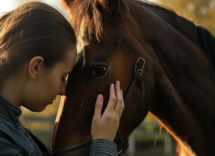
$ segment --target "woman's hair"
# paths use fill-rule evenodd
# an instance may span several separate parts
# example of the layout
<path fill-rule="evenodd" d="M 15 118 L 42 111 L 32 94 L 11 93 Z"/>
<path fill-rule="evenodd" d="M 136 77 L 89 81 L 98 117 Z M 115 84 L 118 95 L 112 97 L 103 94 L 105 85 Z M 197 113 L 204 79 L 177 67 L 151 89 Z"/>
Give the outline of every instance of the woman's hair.
<path fill-rule="evenodd" d="M 72 46 L 76 47 L 76 38 L 75 33 L 73 29 L 68 21 L 59 11 L 52 7 L 46 4 L 38 2 L 31 2 L 22 5 L 14 10 L 0 17 L 0 82 L 9 75 L 13 73 L 19 69 L 25 62 L 30 61 L 33 57 L 38 56 L 43 57 L 44 61 L 44 65 L 47 67 L 51 67 L 59 61 L 63 60 L 66 56 L 66 50 Z"/>

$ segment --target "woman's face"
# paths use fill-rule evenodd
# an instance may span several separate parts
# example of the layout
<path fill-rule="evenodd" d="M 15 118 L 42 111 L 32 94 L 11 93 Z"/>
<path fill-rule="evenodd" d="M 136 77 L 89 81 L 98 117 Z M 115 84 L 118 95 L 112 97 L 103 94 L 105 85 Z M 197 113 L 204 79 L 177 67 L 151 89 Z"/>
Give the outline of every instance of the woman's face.
<path fill-rule="evenodd" d="M 74 47 L 66 51 L 67 55 L 64 60 L 61 61 L 55 64 L 53 68 L 44 68 L 43 70 L 35 81 L 25 88 L 25 99 L 23 103 L 23 106 L 32 111 L 38 112 L 44 110 L 48 104 L 52 104 L 53 100 L 55 99 L 57 95 L 63 95 L 65 94 L 66 84 L 66 79 L 69 73 L 70 72 L 71 72 L 75 62 L 77 54 L 77 51 Z"/>

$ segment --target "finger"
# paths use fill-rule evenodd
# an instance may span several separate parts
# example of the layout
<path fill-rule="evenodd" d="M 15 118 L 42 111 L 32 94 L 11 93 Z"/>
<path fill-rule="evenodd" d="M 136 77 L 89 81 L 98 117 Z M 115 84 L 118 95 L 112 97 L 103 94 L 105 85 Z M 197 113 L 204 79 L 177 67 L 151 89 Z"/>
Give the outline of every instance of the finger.
<path fill-rule="evenodd" d="M 116 102 L 116 97 L 115 93 L 114 84 L 111 84 L 110 89 L 110 94 L 108 104 L 106 109 L 105 112 L 110 112 L 111 110 L 111 113 L 114 109 Z"/>
<path fill-rule="evenodd" d="M 118 81 L 116 81 L 115 87 L 116 97 L 116 101 L 115 110 L 118 106 L 118 103 L 121 103 L 122 101 L 121 91 L 120 86 L 120 82 Z"/>
<path fill-rule="evenodd" d="M 123 90 L 121 90 L 121 94 L 123 99 L 122 107 L 121 111 L 119 115 L 121 116 L 123 111 L 125 107 L 124 98 L 123 94 Z"/>
<path fill-rule="evenodd" d="M 93 119 L 96 120 L 100 120 L 101 116 L 101 114 L 103 103 L 103 96 L 100 94 L 99 94 L 96 101 L 94 115 Z"/>
<path fill-rule="evenodd" d="M 121 113 L 124 107 L 124 102 L 122 92 L 120 88 L 120 84 L 121 83 L 117 82 L 116 89 L 116 94 L 117 98 L 115 111 L 114 112 L 121 115 Z"/>
<path fill-rule="evenodd" d="M 117 109 L 117 111 L 116 109 L 114 113 L 119 119 L 120 120 L 122 114 L 125 106 L 124 103 L 124 99 L 120 105 L 120 103 L 118 104 L 119 106 Z M 121 94 L 123 98 L 123 93 L 121 89 Z"/>

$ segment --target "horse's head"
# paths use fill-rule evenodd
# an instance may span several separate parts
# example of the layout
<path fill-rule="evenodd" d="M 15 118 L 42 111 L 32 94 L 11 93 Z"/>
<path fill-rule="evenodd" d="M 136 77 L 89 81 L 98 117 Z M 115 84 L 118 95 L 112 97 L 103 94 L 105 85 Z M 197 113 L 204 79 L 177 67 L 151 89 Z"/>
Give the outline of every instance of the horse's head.
<path fill-rule="evenodd" d="M 178 17 L 175 13 L 163 8 L 136 0 L 65 0 L 65 3 L 70 10 L 71 14 L 71 23 L 77 34 L 79 41 L 79 47 L 81 50 L 78 55 L 77 61 L 72 72 L 69 77 L 66 93 L 67 98 L 61 103 L 58 113 L 53 136 L 52 149 L 60 149 L 84 143 L 91 140 L 91 123 L 94 112 L 96 98 L 98 94 L 103 94 L 104 98 L 104 111 L 109 97 L 109 90 L 110 84 L 118 80 L 121 82 L 121 87 L 125 96 L 128 91 L 129 87 L 134 76 L 134 66 L 136 61 L 139 57 L 144 58 L 146 62 L 142 77 L 145 94 L 144 99 L 139 85 L 134 85 L 133 90 L 128 101 L 126 101 L 125 108 L 120 121 L 119 130 L 122 137 L 127 138 L 136 127 L 142 122 L 149 110 L 175 137 L 181 143 L 187 142 L 197 152 L 204 153 L 210 137 L 213 133 L 212 129 L 205 125 L 214 115 L 215 111 L 211 111 L 215 98 L 214 84 L 211 77 L 210 67 L 204 55 L 195 44 L 197 44 L 196 35 L 194 31 L 188 31 L 186 26 L 182 27 L 187 21 Z M 115 141 L 120 149 L 121 147 L 120 140 L 116 136 Z M 206 133 L 209 135 L 208 140 L 203 137 Z M 203 102 L 205 107 L 199 107 Z M 214 127 L 215 122 L 209 124 Z M 205 146 L 199 144 L 204 141 Z M 192 30 L 195 26 L 189 27 Z M 205 116 L 204 112 L 209 112 Z"/>
<path fill-rule="evenodd" d="M 103 94 L 104 98 L 104 110 L 109 99 L 109 88 L 111 83 L 115 83 L 118 79 L 120 82 L 125 96 L 134 76 L 134 66 L 137 59 L 143 54 L 151 50 L 142 46 L 138 40 L 139 34 L 138 29 L 134 28 L 135 22 L 129 14 L 129 10 L 126 4 L 120 0 L 104 1 L 106 0 L 92 1 L 93 0 L 85 1 L 81 0 L 72 2 L 67 1 L 70 5 L 72 11 L 71 13 L 73 21 L 72 23 L 75 29 L 80 38 L 85 33 L 83 38 L 81 38 L 83 42 L 88 42 L 79 53 L 76 63 L 73 70 L 68 79 L 68 83 L 66 93 L 67 99 L 61 104 L 57 119 L 59 119 L 56 123 L 53 149 L 59 149 L 83 143 L 91 140 L 91 124 L 94 111 L 96 98 L 98 94 Z M 149 108 L 148 104 L 150 99 L 143 99 L 141 90 L 139 85 L 135 84 L 124 109 L 120 122 L 119 130 L 121 136 L 127 138 L 131 133 L 142 121 L 146 115 Z M 153 90 L 153 78 L 146 74 L 153 69 L 149 62 L 143 72 L 143 76 L 145 79 L 144 87 L 149 90 Z M 117 136 L 115 140 L 119 147 L 120 142 Z M 144 59 L 150 59 L 147 54 Z M 151 88 L 146 88 L 149 84 Z M 79 30 L 81 26 L 83 30 Z M 153 96 L 145 96 L 149 98 Z"/>

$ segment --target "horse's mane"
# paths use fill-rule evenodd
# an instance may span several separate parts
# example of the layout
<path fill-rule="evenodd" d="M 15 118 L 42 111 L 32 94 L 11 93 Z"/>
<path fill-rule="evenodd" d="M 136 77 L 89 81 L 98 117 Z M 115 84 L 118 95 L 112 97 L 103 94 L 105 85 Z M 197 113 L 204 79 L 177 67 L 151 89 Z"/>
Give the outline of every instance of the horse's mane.
<path fill-rule="evenodd" d="M 195 27 L 194 23 L 181 16 L 177 15 L 173 10 L 167 7 L 162 5 L 158 5 L 154 3 L 150 2 L 144 2 L 140 0 L 132 0 L 147 8 L 162 18 L 166 21 L 173 27 L 195 44 L 198 45 L 198 39 L 196 25 Z"/>
<path fill-rule="evenodd" d="M 97 0 L 77 0 L 79 1 L 74 1 L 69 4 L 70 10 L 72 16 L 71 19 L 71 23 L 73 27 L 76 31 L 77 36 L 84 36 L 86 35 L 90 40 L 94 35 L 99 42 L 100 38 L 103 34 L 102 20 L 102 16 L 101 12 L 105 9 L 110 12 L 110 10 L 107 6 L 107 4 L 98 4 Z M 152 2 L 145 1 L 139 0 L 129 0 L 144 6 L 165 20 L 172 26 L 185 36 L 191 41 L 197 45 L 198 45 L 197 31 L 194 24 L 186 19 L 182 17 L 177 15 L 174 11 L 169 8 L 165 7 L 167 6 L 158 5 Z M 120 16 L 124 15 L 119 12 Z"/>

